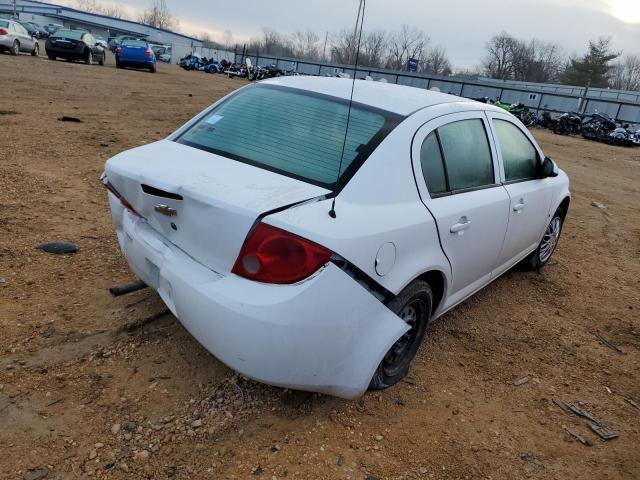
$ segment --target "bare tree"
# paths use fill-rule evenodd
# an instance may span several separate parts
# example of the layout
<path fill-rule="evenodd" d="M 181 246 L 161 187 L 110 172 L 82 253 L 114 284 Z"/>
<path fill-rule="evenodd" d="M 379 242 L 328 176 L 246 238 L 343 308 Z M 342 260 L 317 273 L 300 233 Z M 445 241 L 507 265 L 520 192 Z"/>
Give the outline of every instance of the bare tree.
<path fill-rule="evenodd" d="M 97 0 L 76 0 L 76 7 L 77 9 L 92 13 L 96 13 L 116 18 L 124 18 L 125 16 L 124 11 L 120 5 L 103 4 L 98 2 Z"/>
<path fill-rule="evenodd" d="M 365 32 L 363 34 L 359 63 L 361 66 L 367 66 L 377 68 L 383 67 L 388 54 L 389 42 L 389 36 L 386 31 L 382 30 L 375 30 L 377 31 Z"/>
<path fill-rule="evenodd" d="M 165 0 L 154 0 L 149 8 L 140 13 L 138 20 L 143 23 L 159 29 L 171 30 L 176 29 L 179 23 L 178 19 L 169 10 Z"/>
<path fill-rule="evenodd" d="M 318 60 L 321 54 L 320 49 L 320 38 L 317 32 L 310 30 L 304 31 L 296 31 L 291 36 L 291 45 L 295 57 L 313 60 Z"/>
<path fill-rule="evenodd" d="M 505 32 L 491 38 L 486 46 L 487 52 L 483 62 L 485 74 L 493 78 L 545 83 L 558 80 L 566 64 L 566 60 L 561 49 L 557 44 L 544 42 L 534 39 L 528 42 L 517 39 Z"/>
<path fill-rule="evenodd" d="M 232 50 L 234 46 L 234 41 L 232 31 L 228 29 L 223 32 L 222 42 L 226 50 Z"/>
<path fill-rule="evenodd" d="M 348 29 L 344 29 L 331 35 L 331 60 L 336 63 L 348 65 L 355 64 L 355 57 L 356 49 L 354 36 L 352 31 Z"/>
<path fill-rule="evenodd" d="M 517 48 L 518 41 L 506 32 L 503 32 L 493 37 L 487 42 L 486 47 L 487 52 L 485 57 L 482 62 L 486 74 L 492 78 L 503 79 L 512 79 L 514 71 L 514 53 Z"/>
<path fill-rule="evenodd" d="M 427 51 L 422 66 L 421 71 L 429 74 L 440 75 L 450 75 L 452 71 L 451 64 L 448 58 L 445 47 L 439 46 L 434 46 Z"/>
<path fill-rule="evenodd" d="M 422 31 L 414 27 L 403 25 L 399 31 L 392 34 L 389 43 L 389 56 L 387 60 L 387 67 L 397 70 L 404 70 L 407 62 L 409 58 L 414 58 L 420 61 L 423 57 L 427 45 L 429 41 L 429 37 Z"/>
<path fill-rule="evenodd" d="M 612 71 L 610 82 L 611 88 L 623 90 L 640 91 L 640 55 L 627 55 L 622 61 L 614 64 Z"/>

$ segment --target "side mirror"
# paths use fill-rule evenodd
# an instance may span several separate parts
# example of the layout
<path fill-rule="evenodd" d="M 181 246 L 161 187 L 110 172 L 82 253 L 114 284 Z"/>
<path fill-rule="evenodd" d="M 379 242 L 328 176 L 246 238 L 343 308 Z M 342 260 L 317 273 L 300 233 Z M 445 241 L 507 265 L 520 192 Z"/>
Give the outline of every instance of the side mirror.
<path fill-rule="evenodd" d="M 540 178 L 556 177 L 559 173 L 558 168 L 553 160 L 546 156 L 542 163 L 540 171 Z"/>

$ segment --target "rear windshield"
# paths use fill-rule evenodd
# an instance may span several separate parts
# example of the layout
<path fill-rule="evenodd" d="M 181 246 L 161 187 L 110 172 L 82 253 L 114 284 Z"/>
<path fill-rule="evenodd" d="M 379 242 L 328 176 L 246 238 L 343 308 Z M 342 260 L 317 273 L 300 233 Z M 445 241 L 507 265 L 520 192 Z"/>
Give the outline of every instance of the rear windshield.
<path fill-rule="evenodd" d="M 8 21 L 6 21 L 0 20 L 0 27 L 1 27 L 5 28 L 9 26 L 9 25 Z"/>
<path fill-rule="evenodd" d="M 122 44 L 120 45 L 125 46 L 144 47 L 148 46 L 147 42 L 140 40 L 123 40 Z"/>
<path fill-rule="evenodd" d="M 80 40 L 85 32 L 80 31 L 66 30 L 59 29 L 54 33 L 53 38 L 63 38 L 76 40 Z"/>
<path fill-rule="evenodd" d="M 177 142 L 260 167 L 330 189 L 342 187 L 391 130 L 398 124 L 402 117 L 389 112 L 354 103 L 352 107 L 346 144 L 341 170 L 338 174 L 348 116 L 348 101 L 334 97 L 317 94 L 296 89 L 266 85 L 255 85 L 241 90 L 203 117 L 178 138 Z"/>

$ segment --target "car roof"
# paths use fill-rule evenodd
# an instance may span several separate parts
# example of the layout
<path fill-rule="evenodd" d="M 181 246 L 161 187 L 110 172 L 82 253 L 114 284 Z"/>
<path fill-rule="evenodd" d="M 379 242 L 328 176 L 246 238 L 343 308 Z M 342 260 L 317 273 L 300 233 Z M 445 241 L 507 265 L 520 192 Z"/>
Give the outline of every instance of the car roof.
<path fill-rule="evenodd" d="M 471 103 L 473 100 L 415 87 L 365 80 L 356 80 L 353 92 L 353 101 L 391 112 L 406 116 L 420 109 L 440 104 L 455 103 Z M 283 86 L 336 97 L 349 100 L 353 81 L 347 78 L 303 76 L 290 76 L 288 77 L 278 77 L 266 80 L 260 83 Z"/>

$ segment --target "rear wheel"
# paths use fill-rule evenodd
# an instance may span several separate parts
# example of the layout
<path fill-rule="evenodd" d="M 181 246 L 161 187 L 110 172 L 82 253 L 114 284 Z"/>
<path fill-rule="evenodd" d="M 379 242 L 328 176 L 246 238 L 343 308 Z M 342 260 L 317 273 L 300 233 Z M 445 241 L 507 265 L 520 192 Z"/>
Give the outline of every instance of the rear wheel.
<path fill-rule="evenodd" d="M 17 39 L 13 43 L 11 50 L 11 54 L 16 56 L 19 55 L 20 51 L 20 45 Z"/>
<path fill-rule="evenodd" d="M 56 58 L 55 55 L 50 54 L 46 55 L 48 56 L 48 59 L 53 61 L 57 59 Z"/>
<path fill-rule="evenodd" d="M 521 265 L 528 270 L 537 270 L 545 266 L 549 261 L 557 245 L 561 232 L 565 214 L 562 208 L 558 208 L 554 214 L 544 233 L 542 240 L 534 252 L 533 252 L 521 262 Z"/>
<path fill-rule="evenodd" d="M 106 53 L 103 52 L 101 58 L 100 56 L 99 64 L 100 66 L 104 66 L 106 61 Z"/>
<path fill-rule="evenodd" d="M 32 52 L 31 53 L 32 56 L 38 56 L 39 52 L 39 43 L 36 41 L 34 45 L 34 48 Z"/>
<path fill-rule="evenodd" d="M 417 352 L 425 333 L 431 314 L 433 299 L 432 291 L 427 281 L 417 280 L 412 283 L 387 305 L 389 309 L 395 313 L 410 326 L 409 330 L 394 344 L 386 354 L 374 374 L 369 386 L 370 389 L 385 389 L 395 384 L 406 376 L 411 362 Z"/>
<path fill-rule="evenodd" d="M 152 64 L 149 68 L 150 73 L 156 73 L 156 65 L 154 64 Z"/>

